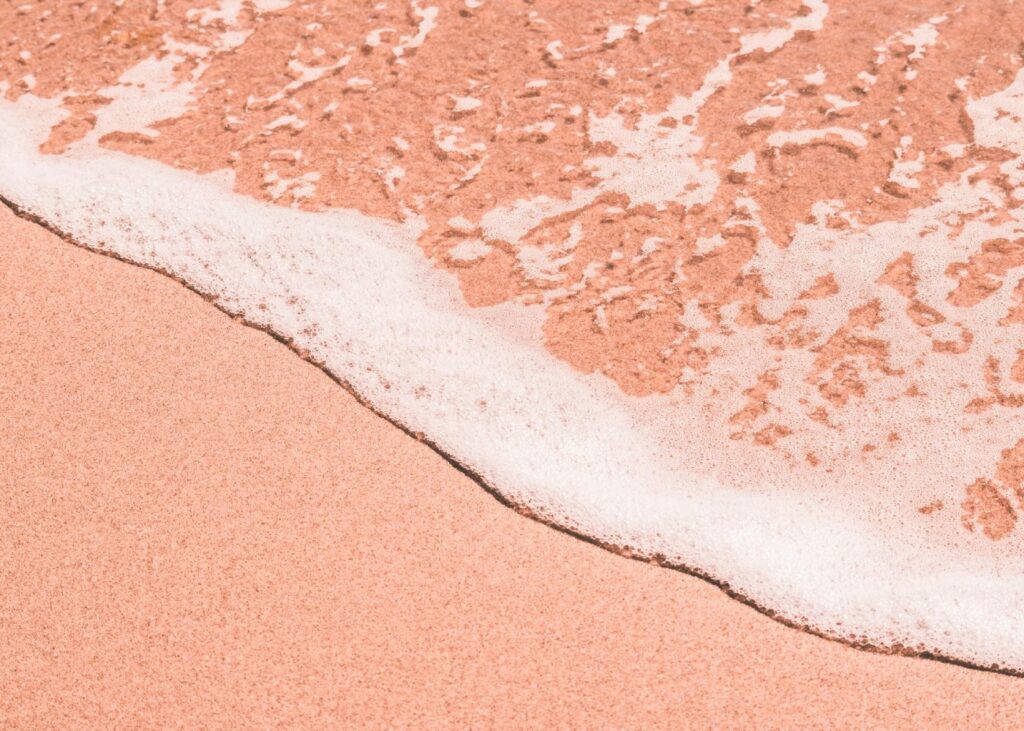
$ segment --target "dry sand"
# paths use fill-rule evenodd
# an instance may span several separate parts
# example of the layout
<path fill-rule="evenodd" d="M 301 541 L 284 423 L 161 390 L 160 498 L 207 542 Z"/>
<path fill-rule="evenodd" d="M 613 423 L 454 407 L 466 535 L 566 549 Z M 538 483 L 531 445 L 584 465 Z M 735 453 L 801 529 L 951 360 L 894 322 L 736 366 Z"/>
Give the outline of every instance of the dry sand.
<path fill-rule="evenodd" d="M 505 508 L 434 452 L 358 404 L 346 391 L 265 334 L 240 325 L 166 277 L 76 248 L 0 208 L 0 688 L 0 725 L 10 728 L 415 726 L 576 727 L 1020 727 L 1022 680 L 930 661 L 865 653 L 779 625 L 698 579 L 616 556 L 524 518 Z"/>

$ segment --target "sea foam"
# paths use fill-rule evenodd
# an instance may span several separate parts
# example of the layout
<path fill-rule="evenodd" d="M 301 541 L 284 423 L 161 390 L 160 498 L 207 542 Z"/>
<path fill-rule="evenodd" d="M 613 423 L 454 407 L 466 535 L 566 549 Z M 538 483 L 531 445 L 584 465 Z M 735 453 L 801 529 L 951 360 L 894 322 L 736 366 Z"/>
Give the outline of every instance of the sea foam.
<path fill-rule="evenodd" d="M 702 434 L 672 432 L 672 412 L 662 400 L 631 401 L 604 378 L 577 373 L 544 350 L 532 312 L 515 305 L 476 310 L 464 306 L 451 275 L 432 268 L 415 244 L 421 225 L 415 218 L 403 226 L 348 211 L 309 213 L 268 205 L 228 191 L 220 181 L 115 152 L 84 146 L 58 157 L 37 153 L 54 117 L 53 105 L 24 95 L 18 104 L 0 102 L 0 196 L 81 244 L 178 277 L 226 310 L 287 338 L 391 420 L 427 439 L 511 502 L 541 518 L 606 544 L 696 570 L 785 620 L 837 637 L 878 646 L 931 652 L 975 664 L 1024 671 L 1024 575 L 1010 563 L 980 554 L 960 555 L 857 513 L 827 490 L 737 488 L 696 471 L 679 456 L 687 444 L 704 444 Z"/>

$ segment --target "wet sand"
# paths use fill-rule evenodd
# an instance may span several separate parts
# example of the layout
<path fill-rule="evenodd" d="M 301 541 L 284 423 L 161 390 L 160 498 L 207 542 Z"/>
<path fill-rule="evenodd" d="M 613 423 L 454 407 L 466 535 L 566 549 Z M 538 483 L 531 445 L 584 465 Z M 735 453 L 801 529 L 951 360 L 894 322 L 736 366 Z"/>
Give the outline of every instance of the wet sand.
<path fill-rule="evenodd" d="M 7 727 L 202 727 L 445 726 L 528 727 L 853 727 L 1008 728 L 1020 725 L 1022 680 L 931 661 L 866 653 L 782 626 L 697 579 L 616 556 L 526 519 L 505 508 L 435 453 L 359 405 L 345 390 L 267 335 L 239 325 L 181 286 L 160 275 L 81 250 L 0 208 L 0 583 L 0 725 Z"/>

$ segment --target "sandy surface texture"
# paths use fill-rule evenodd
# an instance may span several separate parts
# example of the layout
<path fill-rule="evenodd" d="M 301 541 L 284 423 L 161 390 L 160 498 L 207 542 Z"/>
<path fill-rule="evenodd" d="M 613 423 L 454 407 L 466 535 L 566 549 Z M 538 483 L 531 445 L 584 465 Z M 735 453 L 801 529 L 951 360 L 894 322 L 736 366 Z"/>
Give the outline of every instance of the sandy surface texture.
<path fill-rule="evenodd" d="M 83 246 L 174 276 L 236 316 L 237 323 L 170 280 L 83 252 L 3 210 L 0 357 L 4 499 L 3 709 L 20 723 L 244 725 L 305 721 L 575 725 L 889 723 L 1014 725 L 1019 680 L 851 650 L 778 625 L 687 576 L 609 555 L 503 508 L 469 474 L 518 510 L 626 555 L 693 569 L 790 624 L 851 642 L 1024 674 L 1024 529 L 1024 347 L 1024 4 L 994 0 L 893 3 L 840 0 L 371 0 L 336 3 L 313 0 L 46 0 L 0 4 L 0 200 Z M 323 372 L 242 321 L 270 330 Z M 339 381 L 393 423 L 359 406 Z"/>
<path fill-rule="evenodd" d="M 1024 532 L 1018 524 L 1024 507 L 1024 204 L 1024 4 L 995 0 L 892 3 L 851 0 L 358 0 L 181 0 L 40 2 L 0 4 L 0 196 L 84 245 L 175 275 L 227 308 L 291 341 L 384 414 L 430 440 L 519 508 L 613 548 L 704 573 L 788 621 L 836 637 L 1024 673 Z"/>
<path fill-rule="evenodd" d="M 608 553 L 512 513 L 432 451 L 365 409 L 329 378 L 263 333 L 241 326 L 168 278 L 78 249 L 0 208 L 0 699 L 0 725 L 9 728 L 205 727 L 444 726 L 639 728 L 674 727 L 1020 727 L 1020 680 L 934 662 L 864 653 L 781 626 L 699 580 Z"/>

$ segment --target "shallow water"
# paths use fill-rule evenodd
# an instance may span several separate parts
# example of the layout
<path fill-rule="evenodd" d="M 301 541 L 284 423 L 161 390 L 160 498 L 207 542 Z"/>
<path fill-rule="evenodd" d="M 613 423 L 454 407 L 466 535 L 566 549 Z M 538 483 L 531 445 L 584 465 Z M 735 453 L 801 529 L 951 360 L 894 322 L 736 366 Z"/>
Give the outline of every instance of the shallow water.
<path fill-rule="evenodd" d="M 388 417 L 425 436 L 522 509 L 606 544 L 694 568 L 787 620 L 852 640 L 935 652 L 978 664 L 1024 669 L 1017 513 L 1024 502 L 1017 412 L 1024 400 L 1017 332 L 1022 320 L 1021 125 L 1017 11 L 999 4 L 888 10 L 853 4 L 809 2 L 711 7 L 649 3 L 607 14 L 537 6 L 507 13 L 474 3 L 318 12 L 307 6 L 164 9 L 143 18 L 130 9 L 7 11 L 22 47 L 4 51 L 0 195 L 79 242 L 175 275 L 228 310 L 290 339 Z M 110 50 L 98 66 L 57 54 L 71 39 Z M 980 47 L 977 30 L 996 28 Z"/>

